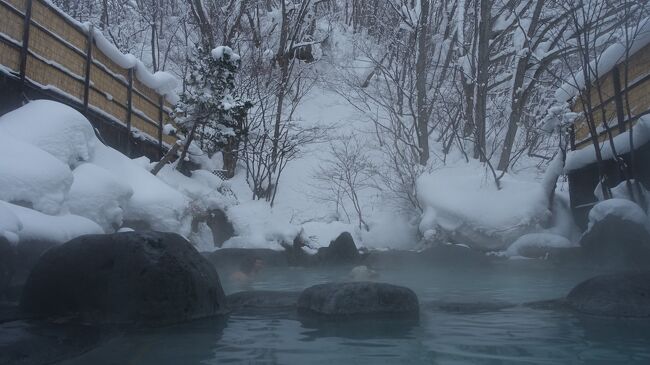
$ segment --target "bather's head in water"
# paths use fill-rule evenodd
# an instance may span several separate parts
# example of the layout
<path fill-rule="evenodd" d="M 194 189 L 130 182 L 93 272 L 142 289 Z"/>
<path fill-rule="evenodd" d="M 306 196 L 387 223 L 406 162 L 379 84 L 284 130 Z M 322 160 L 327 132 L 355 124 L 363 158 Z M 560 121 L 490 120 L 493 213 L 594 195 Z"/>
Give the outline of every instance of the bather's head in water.
<path fill-rule="evenodd" d="M 231 275 L 231 279 L 236 282 L 243 283 L 249 282 L 257 276 L 263 267 L 263 262 L 260 258 L 254 257 L 249 257 L 240 262 L 239 270 L 235 272 Z"/>

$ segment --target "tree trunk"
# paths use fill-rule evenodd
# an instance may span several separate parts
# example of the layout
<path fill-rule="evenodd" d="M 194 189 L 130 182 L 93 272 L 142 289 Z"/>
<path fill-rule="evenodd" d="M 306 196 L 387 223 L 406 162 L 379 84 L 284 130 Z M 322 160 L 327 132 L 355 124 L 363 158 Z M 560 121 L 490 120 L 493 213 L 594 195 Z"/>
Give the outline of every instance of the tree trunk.
<path fill-rule="evenodd" d="M 427 103 L 427 82 L 428 70 L 429 48 L 429 29 L 428 25 L 430 4 L 429 0 L 422 0 L 421 4 L 418 34 L 418 45 L 416 65 L 417 118 L 416 127 L 419 151 L 419 164 L 426 167 L 429 157 L 429 132 L 428 130 L 429 110 Z"/>
<path fill-rule="evenodd" d="M 474 102 L 474 117 L 476 141 L 475 148 L 474 157 L 479 158 L 483 162 L 487 160 L 486 139 L 486 110 L 488 87 L 489 45 L 491 30 L 491 20 L 492 0 L 480 0 L 480 15 L 478 29 L 478 33 L 476 37 L 478 53 L 476 59 L 476 82 L 474 86 L 475 93 Z"/>

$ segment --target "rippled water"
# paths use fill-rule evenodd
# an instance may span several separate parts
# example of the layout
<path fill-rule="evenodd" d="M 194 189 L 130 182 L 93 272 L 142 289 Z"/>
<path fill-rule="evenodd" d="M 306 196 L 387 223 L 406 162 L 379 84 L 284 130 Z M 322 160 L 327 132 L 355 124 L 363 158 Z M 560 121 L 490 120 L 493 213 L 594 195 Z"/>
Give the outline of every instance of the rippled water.
<path fill-rule="evenodd" d="M 381 272 L 381 281 L 408 286 L 417 292 L 421 302 L 420 324 L 408 325 L 398 321 L 353 321 L 310 326 L 281 315 L 232 315 L 226 320 L 199 321 L 181 326 L 129 334 L 110 340 L 105 345 L 65 364 L 224 364 L 228 363 L 293 364 L 650 364 L 650 321 L 617 320 L 580 316 L 561 311 L 540 310 L 518 305 L 499 310 L 475 310 L 461 313 L 442 310 L 430 303 L 435 301 L 456 302 L 521 303 L 564 296 L 578 282 L 592 276 L 596 272 L 560 269 L 528 261 L 506 263 L 483 269 L 404 268 Z M 317 283 L 346 279 L 347 271 L 322 271 L 311 269 L 267 269 L 261 279 L 251 286 L 255 289 L 298 290 Z M 226 292 L 234 292 L 242 289 L 225 283 Z"/>

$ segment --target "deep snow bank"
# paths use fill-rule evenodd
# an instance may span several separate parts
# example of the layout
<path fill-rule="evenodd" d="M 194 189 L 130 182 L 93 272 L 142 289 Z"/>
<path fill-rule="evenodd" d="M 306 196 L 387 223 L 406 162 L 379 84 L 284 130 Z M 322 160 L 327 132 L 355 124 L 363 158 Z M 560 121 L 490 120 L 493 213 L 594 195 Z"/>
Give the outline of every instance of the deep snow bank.
<path fill-rule="evenodd" d="M 191 205 L 192 199 L 199 199 L 188 184 L 172 186 L 149 172 L 150 162 L 145 159 L 132 160 L 115 150 L 102 144 L 97 138 L 89 121 L 75 110 L 65 105 L 50 101 L 34 101 L 0 118 L 0 192 L 2 223 L 0 233 L 14 241 L 26 239 L 45 239 L 56 242 L 63 242 L 82 234 L 112 232 L 123 226 L 123 221 L 134 221 L 160 231 L 172 231 L 189 237 L 192 217 L 204 207 L 218 205 L 224 208 L 228 203 L 214 187 L 214 179 L 197 174 L 194 190 L 204 191 L 199 207 Z M 172 171 L 165 174 L 168 182 L 181 173 Z"/>
<path fill-rule="evenodd" d="M 498 190 L 491 176 L 479 162 L 470 162 L 438 169 L 419 178 L 417 184 L 417 194 L 424 211 L 420 225 L 420 231 L 426 239 L 449 239 L 470 245 L 480 249 L 491 250 L 503 249 L 517 238 L 536 229 L 538 225 L 550 217 L 547 195 L 539 182 L 520 180 L 507 173 L 501 180 L 502 189 Z"/>
<path fill-rule="evenodd" d="M 0 117 L 0 133 L 11 139 L 17 139 L 37 147 L 47 152 L 72 168 L 84 161 L 90 160 L 95 147 L 99 142 L 96 138 L 93 127 L 81 113 L 63 104 L 47 100 L 36 100 Z"/>

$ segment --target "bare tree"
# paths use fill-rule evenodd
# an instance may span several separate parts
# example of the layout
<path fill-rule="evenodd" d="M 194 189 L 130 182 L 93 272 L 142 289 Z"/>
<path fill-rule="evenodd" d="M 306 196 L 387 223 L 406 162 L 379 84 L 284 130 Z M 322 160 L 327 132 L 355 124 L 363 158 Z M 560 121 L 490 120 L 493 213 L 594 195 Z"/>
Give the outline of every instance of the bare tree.
<path fill-rule="evenodd" d="M 330 157 L 326 158 L 316 171 L 313 178 L 318 182 L 317 186 L 324 194 L 326 200 L 335 201 L 338 215 L 340 215 L 339 208 L 349 217 L 346 207 L 348 203 L 352 205 L 355 213 L 359 228 L 368 231 L 369 227 L 364 218 L 363 209 L 363 200 L 359 197 L 361 193 L 376 186 L 377 169 L 370 159 L 368 147 L 354 135 L 350 135 L 330 144 Z"/>

